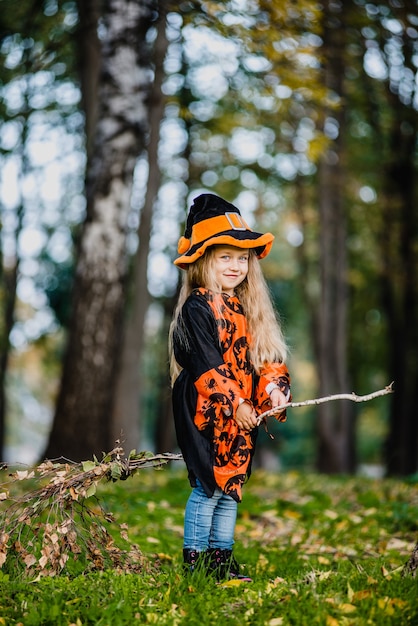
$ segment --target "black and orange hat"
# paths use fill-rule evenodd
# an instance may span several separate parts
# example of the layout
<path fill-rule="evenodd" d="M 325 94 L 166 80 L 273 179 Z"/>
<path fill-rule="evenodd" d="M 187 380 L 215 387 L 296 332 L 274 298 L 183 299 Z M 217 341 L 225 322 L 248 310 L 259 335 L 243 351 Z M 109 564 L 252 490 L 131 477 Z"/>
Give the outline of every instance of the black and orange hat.
<path fill-rule="evenodd" d="M 183 269 L 187 269 L 188 264 L 192 263 L 202 256 L 208 247 L 214 245 L 229 245 L 245 249 L 254 249 L 258 258 L 264 258 L 270 251 L 274 237 L 271 233 L 262 234 L 251 230 L 242 217 L 237 207 L 218 196 L 213 194 L 202 194 L 195 198 L 189 212 L 184 236 L 180 237 L 178 244 L 178 252 L 180 256 L 173 263 Z"/>

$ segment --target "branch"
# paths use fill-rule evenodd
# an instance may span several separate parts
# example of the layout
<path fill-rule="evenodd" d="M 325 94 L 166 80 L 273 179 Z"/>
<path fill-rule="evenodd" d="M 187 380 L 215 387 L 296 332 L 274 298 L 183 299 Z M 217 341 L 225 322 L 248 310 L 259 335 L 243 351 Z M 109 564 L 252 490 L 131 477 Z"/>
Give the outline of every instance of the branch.
<path fill-rule="evenodd" d="M 350 400 L 356 402 L 365 402 L 373 399 L 377 397 L 383 396 L 394 392 L 394 387 L 393 389 L 394 381 L 387 386 L 385 388 L 363 396 L 359 396 L 354 393 L 347 393 L 337 394 L 319 398 L 296 402 L 291 402 L 269 410 L 263 413 L 258 416 L 258 425 L 268 417 L 274 416 L 289 408 L 298 408 L 303 406 L 318 405 L 327 402 L 337 400 Z"/>
<path fill-rule="evenodd" d="M 8 476 L 13 479 L 0 488 L 0 570 L 5 565 L 7 573 L 12 571 L 41 576 L 58 574 L 65 568 L 72 572 L 79 571 L 102 570 L 109 566 L 125 572 L 144 571 L 147 564 L 139 548 L 129 540 L 126 525 L 116 525 L 112 514 L 104 510 L 95 494 L 98 483 L 105 480 L 111 481 L 124 480 L 145 468 L 152 467 L 158 469 L 171 461 L 183 459 L 180 454 L 143 452 L 137 453 L 133 449 L 127 458 L 122 448 L 118 446 L 98 460 L 75 463 L 66 459 L 52 461 L 48 460 L 33 469 L 18 470 Z M 19 481 L 28 481 L 33 490 L 16 496 L 11 495 L 10 491 Z M 110 523 L 117 532 L 115 538 L 107 527 Z"/>

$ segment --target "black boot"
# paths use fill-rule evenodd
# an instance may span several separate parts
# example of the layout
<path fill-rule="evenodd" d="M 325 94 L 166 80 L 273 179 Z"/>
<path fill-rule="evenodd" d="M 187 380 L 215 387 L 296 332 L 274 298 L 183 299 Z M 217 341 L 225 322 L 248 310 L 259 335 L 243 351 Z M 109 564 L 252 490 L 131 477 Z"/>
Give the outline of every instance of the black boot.
<path fill-rule="evenodd" d="M 207 560 L 208 560 L 206 552 L 203 552 L 192 549 L 183 549 L 183 568 L 185 573 L 192 573 L 198 571 L 205 571 L 206 574 L 207 566 Z"/>
<path fill-rule="evenodd" d="M 232 550 L 228 549 L 210 548 L 207 552 L 209 558 L 208 567 L 208 571 L 216 576 L 218 581 L 236 579 L 241 580 L 244 582 L 253 582 L 250 577 L 240 574 L 240 567 L 233 555 Z"/>

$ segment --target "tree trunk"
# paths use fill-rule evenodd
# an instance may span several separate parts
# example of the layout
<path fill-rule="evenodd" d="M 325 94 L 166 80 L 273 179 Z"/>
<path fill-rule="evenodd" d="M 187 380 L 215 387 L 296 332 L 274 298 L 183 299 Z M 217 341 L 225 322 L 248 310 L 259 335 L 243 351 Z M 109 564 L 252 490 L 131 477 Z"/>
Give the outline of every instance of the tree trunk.
<path fill-rule="evenodd" d="M 384 306 L 388 320 L 389 366 L 389 377 L 395 381 L 395 392 L 391 400 L 389 432 L 386 444 L 387 472 L 392 475 L 408 475 L 418 471 L 418 423 L 416 415 L 418 400 L 418 221 L 416 206 L 416 187 L 417 173 L 415 163 L 418 128 L 415 111 L 411 109 L 407 119 L 398 98 L 390 93 L 389 98 L 392 104 L 391 161 L 385 169 L 384 177 L 386 189 L 383 211 L 381 242 L 383 264 L 382 287 Z"/>
<path fill-rule="evenodd" d="M 101 71 L 99 85 L 99 110 L 91 159 L 88 165 L 86 188 L 87 212 L 80 238 L 74 286 L 72 320 L 53 426 L 45 454 L 48 458 L 63 456 L 79 461 L 106 451 L 112 446 L 111 433 L 111 420 L 116 374 L 118 368 L 125 294 L 127 217 L 129 213 L 131 190 L 135 165 L 144 144 L 144 137 L 147 125 L 146 90 L 149 72 L 140 66 L 144 54 L 145 36 L 152 20 L 152 7 L 150 1 L 126 0 L 107 0 L 103 13 Z"/>
<path fill-rule="evenodd" d="M 13 234 L 14 242 L 14 254 L 5 259 L 0 243 L 0 308 L 1 312 L 0 325 L 0 461 L 4 456 L 4 452 L 6 429 L 7 399 L 6 392 L 6 378 L 11 348 L 10 341 L 10 334 L 14 326 L 18 275 L 20 262 L 18 244 L 19 237 L 22 230 L 25 210 L 22 196 L 16 209 L 16 223 Z M 20 160 L 20 180 L 23 181 L 30 168 L 27 155 L 28 131 L 28 119 L 31 111 L 29 104 L 31 96 L 29 82 L 25 80 L 24 99 L 24 104 L 20 113 L 20 118 L 22 122 L 21 141 L 19 149 L 15 148 L 15 154 Z M 30 61 L 26 58 L 24 66 L 29 67 Z M 2 229 L 2 224 L 0 220 L 0 236 Z"/>
<path fill-rule="evenodd" d="M 149 141 L 147 150 L 148 158 L 148 180 L 145 200 L 140 215 L 138 234 L 139 245 L 134 260 L 132 283 L 132 302 L 129 304 L 124 327 L 124 337 L 121 364 L 118 375 L 112 423 L 112 438 L 121 440 L 127 452 L 138 447 L 140 443 L 140 425 L 141 415 L 140 406 L 141 392 L 140 363 L 144 345 L 144 324 L 150 301 L 147 276 L 153 209 L 160 185 L 161 175 L 158 160 L 158 151 L 160 135 L 160 125 L 164 113 L 165 101 L 161 89 L 164 76 L 163 66 L 168 44 L 166 36 L 166 23 L 165 14 L 161 14 L 159 18 L 154 57 L 154 81 L 149 100 Z"/>
<path fill-rule="evenodd" d="M 332 91 L 340 100 L 338 110 L 324 110 L 325 133 L 328 117 L 337 121 L 338 135 L 331 143 L 319 166 L 320 269 L 321 292 L 318 321 L 319 331 L 318 356 L 320 396 L 350 391 L 349 378 L 347 368 L 347 321 L 348 299 L 346 238 L 347 232 L 344 202 L 344 181 L 343 140 L 345 121 L 343 85 L 345 33 L 343 2 L 324 2 L 324 25 L 323 38 L 324 80 L 326 88 Z M 349 402 L 322 404 L 318 409 L 318 454 L 317 465 L 319 470 L 328 473 L 353 471 L 355 467 L 354 428 L 354 412 Z"/>
<path fill-rule="evenodd" d="M 100 13 L 99 4 L 100 0 L 77 0 L 77 8 L 79 16 L 79 24 L 76 35 L 77 45 L 76 49 L 78 53 L 78 70 L 80 78 L 82 98 L 82 103 L 85 116 L 85 125 L 86 149 L 88 161 L 91 158 L 97 118 L 99 101 L 98 96 L 101 56 L 101 49 L 98 34 L 98 22 Z"/>

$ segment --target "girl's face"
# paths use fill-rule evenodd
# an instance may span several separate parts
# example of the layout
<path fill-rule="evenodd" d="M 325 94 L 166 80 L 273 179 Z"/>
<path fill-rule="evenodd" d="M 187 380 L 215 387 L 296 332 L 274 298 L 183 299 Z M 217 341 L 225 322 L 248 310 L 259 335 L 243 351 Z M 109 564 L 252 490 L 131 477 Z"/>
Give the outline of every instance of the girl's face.
<path fill-rule="evenodd" d="M 248 268 L 249 250 L 225 245 L 215 246 L 213 258 L 215 277 L 217 282 L 221 287 L 223 292 L 229 295 L 234 295 L 234 291 L 244 280 L 248 273 Z"/>

